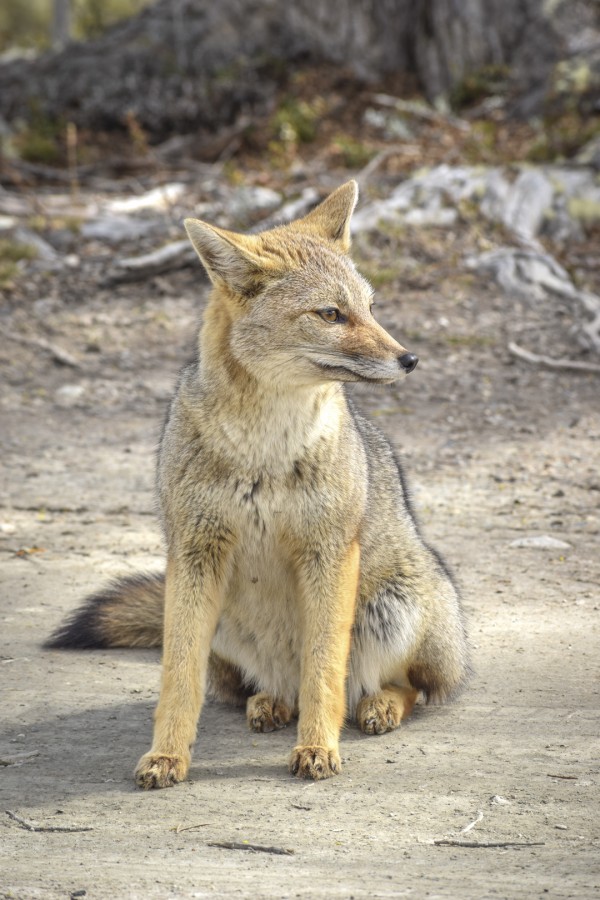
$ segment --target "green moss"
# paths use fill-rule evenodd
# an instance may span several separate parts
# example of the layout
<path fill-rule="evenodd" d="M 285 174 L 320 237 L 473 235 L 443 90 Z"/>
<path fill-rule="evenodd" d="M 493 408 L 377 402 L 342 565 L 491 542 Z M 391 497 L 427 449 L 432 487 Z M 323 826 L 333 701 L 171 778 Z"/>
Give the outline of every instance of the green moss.
<path fill-rule="evenodd" d="M 439 339 L 452 346 L 461 347 L 481 348 L 492 346 L 496 343 L 492 337 L 478 334 L 440 334 Z"/>
<path fill-rule="evenodd" d="M 37 252 L 32 246 L 8 239 L 0 239 L 0 287 L 5 288 L 9 287 L 12 283 L 19 270 L 19 263 L 24 260 L 31 260 L 37 256 Z"/>
<path fill-rule="evenodd" d="M 51 40 L 52 3 L 47 0 L 3 0 L 0 4 L 0 51 L 15 47 L 43 50 L 49 47 Z M 72 0 L 71 5 L 72 36 L 77 39 L 87 39 L 99 36 L 111 25 L 121 20 L 134 15 L 153 0 Z"/>
<path fill-rule="evenodd" d="M 349 135 L 341 134 L 335 138 L 334 147 L 341 156 L 343 165 L 352 169 L 361 168 L 367 164 L 375 155 L 375 151 L 362 142 L 355 139 Z"/>
<path fill-rule="evenodd" d="M 75 37 L 82 39 L 88 39 L 100 36 L 107 28 L 121 20 L 128 18 L 136 14 L 151 2 L 151 0 L 72 0 L 73 32 Z"/>
<path fill-rule="evenodd" d="M 467 75 L 455 85 L 450 94 L 450 104 L 453 109 L 458 110 L 478 102 L 489 96 L 505 93 L 507 87 L 508 67 L 499 65 L 489 65 Z"/>
<path fill-rule="evenodd" d="M 48 47 L 50 34 L 50 4 L 45 0 L 2 0 L 0 7 L 0 52 L 15 47 L 27 49 L 44 49 Z"/>
<path fill-rule="evenodd" d="M 586 116 L 574 111 L 570 111 L 558 116 L 549 116 L 544 120 L 543 129 L 537 138 L 527 151 L 526 157 L 527 161 L 540 163 L 571 158 L 589 141 L 600 134 L 600 118 Z"/>
<path fill-rule="evenodd" d="M 600 202 L 591 198 L 583 197 L 572 197 L 568 202 L 567 206 L 570 216 L 586 224 L 593 224 L 600 221 Z"/>
<path fill-rule="evenodd" d="M 390 267 L 376 266 L 361 264 L 360 267 L 361 272 L 374 288 L 379 288 L 393 282 L 399 276 L 399 272 L 397 268 Z"/>
<path fill-rule="evenodd" d="M 34 163 L 39 163 L 50 164 L 58 162 L 61 156 L 57 141 L 51 137 L 29 130 L 23 134 L 18 142 L 19 155 L 23 160 Z"/>
<path fill-rule="evenodd" d="M 553 85 L 554 91 L 558 94 L 565 94 L 569 96 L 586 93 L 591 86 L 593 77 L 591 68 L 589 62 L 585 59 L 579 56 L 571 59 L 560 61 L 556 66 L 554 74 Z"/>
<path fill-rule="evenodd" d="M 61 136 L 64 132 L 64 123 L 56 119 L 51 119 L 40 110 L 37 103 L 33 101 L 30 106 L 28 123 L 16 136 L 14 142 L 15 148 L 19 156 L 24 160 L 34 163 L 52 164 L 60 161 L 62 157 Z"/>
<path fill-rule="evenodd" d="M 61 229 L 65 229 L 76 235 L 80 234 L 83 219 L 77 216 L 72 215 L 62 216 L 50 216 L 37 215 L 27 218 L 27 227 L 33 231 L 43 233 L 49 230 Z"/>
<path fill-rule="evenodd" d="M 316 138 L 318 120 L 322 110 L 322 102 L 318 97 L 311 103 L 288 96 L 281 104 L 271 120 L 271 125 L 275 138 L 287 143 L 310 143 Z"/>
<path fill-rule="evenodd" d="M 497 123 L 491 120 L 481 120 L 473 123 L 470 134 L 464 144 L 462 152 L 467 162 L 471 164 L 476 164 L 489 161 L 490 155 L 495 154 L 497 143 L 497 136 L 498 128 Z"/>
<path fill-rule="evenodd" d="M 30 260 L 36 258 L 37 252 L 33 246 L 8 239 L 0 239 L 0 262 L 18 262 L 22 260 Z"/>

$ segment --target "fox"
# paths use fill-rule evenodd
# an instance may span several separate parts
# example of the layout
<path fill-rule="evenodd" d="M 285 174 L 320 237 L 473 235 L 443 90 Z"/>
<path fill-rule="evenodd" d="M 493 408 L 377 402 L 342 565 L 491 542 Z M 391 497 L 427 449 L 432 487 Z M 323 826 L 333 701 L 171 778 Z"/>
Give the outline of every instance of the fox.
<path fill-rule="evenodd" d="M 466 683 L 470 670 L 468 643 L 459 593 L 443 557 L 422 538 L 402 471 L 388 440 L 355 406 L 345 392 L 346 383 L 390 384 L 414 371 L 419 359 L 386 332 L 372 315 L 374 291 L 350 259 L 351 219 L 359 195 L 356 181 L 348 181 L 300 219 L 246 236 L 190 217 L 183 224 L 212 285 L 199 332 L 197 358 L 182 370 L 163 430 L 157 461 L 157 495 L 166 552 L 166 573 L 128 576 L 91 595 L 45 643 L 52 648 L 162 647 L 161 682 L 151 747 L 135 766 L 135 784 L 144 789 L 165 788 L 187 779 L 200 715 L 206 695 L 245 708 L 248 725 L 255 732 L 275 731 L 297 719 L 297 739 L 288 762 L 291 774 L 316 781 L 341 772 L 340 733 L 348 717 L 368 736 L 394 731 L 418 701 L 447 701 Z"/>

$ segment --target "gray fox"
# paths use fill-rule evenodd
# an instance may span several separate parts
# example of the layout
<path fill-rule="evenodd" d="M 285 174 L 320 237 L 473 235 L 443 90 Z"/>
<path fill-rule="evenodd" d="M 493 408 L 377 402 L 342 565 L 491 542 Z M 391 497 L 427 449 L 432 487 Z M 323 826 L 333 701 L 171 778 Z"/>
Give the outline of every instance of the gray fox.
<path fill-rule="evenodd" d="M 223 701 L 246 704 L 249 727 L 257 731 L 272 731 L 298 717 L 297 743 L 290 756 L 291 773 L 321 780 L 340 771 L 339 734 L 347 712 L 367 735 L 394 730 L 420 697 L 444 701 L 465 682 L 469 668 L 465 630 L 457 591 L 442 559 L 420 536 L 401 471 L 387 440 L 346 398 L 341 382 L 390 383 L 415 369 L 418 358 L 395 341 L 372 317 L 372 289 L 350 261 L 350 221 L 358 196 L 357 184 L 350 180 L 300 220 L 248 237 L 187 218 L 185 228 L 214 286 L 199 334 L 199 358 L 183 370 L 164 428 L 158 459 L 158 492 L 167 552 L 166 574 L 125 578 L 91 597 L 48 641 L 49 648 L 163 646 L 162 679 L 151 750 L 139 760 L 134 777 L 141 788 L 164 788 L 187 777 L 199 717 L 207 689 Z"/>

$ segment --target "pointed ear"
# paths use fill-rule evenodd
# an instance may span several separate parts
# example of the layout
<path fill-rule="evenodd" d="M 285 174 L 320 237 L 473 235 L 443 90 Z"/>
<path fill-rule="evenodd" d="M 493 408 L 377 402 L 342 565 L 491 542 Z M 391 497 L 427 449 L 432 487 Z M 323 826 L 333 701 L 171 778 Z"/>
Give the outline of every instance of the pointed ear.
<path fill-rule="evenodd" d="M 306 216 L 294 223 L 335 244 L 344 252 L 348 252 L 351 243 L 350 234 L 350 220 L 358 199 L 358 186 L 356 181 L 352 180 L 339 187 Z"/>
<path fill-rule="evenodd" d="M 184 224 L 188 235 L 213 284 L 227 286 L 236 293 L 245 297 L 252 296 L 258 289 L 266 268 L 251 246 L 252 238 L 221 229 L 197 219 L 186 218 Z"/>

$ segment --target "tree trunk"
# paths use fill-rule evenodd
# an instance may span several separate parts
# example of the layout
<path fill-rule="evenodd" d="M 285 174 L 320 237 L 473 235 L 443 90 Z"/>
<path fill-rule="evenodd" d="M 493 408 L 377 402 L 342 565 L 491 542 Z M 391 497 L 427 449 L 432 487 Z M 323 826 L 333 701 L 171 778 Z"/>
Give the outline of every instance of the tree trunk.
<path fill-rule="evenodd" d="M 70 18 L 71 8 L 71 0 L 53 0 L 52 39 L 52 45 L 54 49 L 58 51 L 63 49 L 68 42 L 70 37 L 70 29 L 71 23 Z"/>
<path fill-rule="evenodd" d="M 336 64 L 357 79 L 374 81 L 390 73 L 415 73 L 430 101 L 446 96 L 468 73 L 487 65 L 525 65 L 529 72 L 537 67 L 540 47 L 544 49 L 541 79 L 558 45 L 550 23 L 542 14 L 542 0 L 337 0 L 296 0 L 287 4 L 271 0 L 160 0 L 131 20 L 116 25 L 98 40 L 70 45 L 60 53 L 48 55 L 33 62 L 14 62 L 0 66 L 0 116 L 9 121 L 34 115 L 52 119 L 67 119 L 91 128 L 120 128 L 131 114 L 144 129 L 157 138 L 176 131 L 198 130 L 212 133 L 243 115 L 256 116 L 271 110 L 278 87 L 299 67 L 322 63 Z"/>

